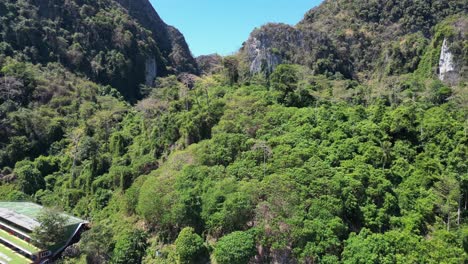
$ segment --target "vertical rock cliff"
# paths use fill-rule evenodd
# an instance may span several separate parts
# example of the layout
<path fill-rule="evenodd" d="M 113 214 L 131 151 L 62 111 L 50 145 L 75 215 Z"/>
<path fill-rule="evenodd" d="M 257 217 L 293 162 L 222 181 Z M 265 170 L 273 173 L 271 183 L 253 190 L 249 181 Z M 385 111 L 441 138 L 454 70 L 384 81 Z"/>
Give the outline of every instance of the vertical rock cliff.
<path fill-rule="evenodd" d="M 198 74 L 198 67 L 182 34 L 175 28 L 165 24 L 148 0 L 26 0 L 22 1 L 4 0 L 0 2 L 0 15 L 2 22 L 0 26 L 0 52 L 7 56 L 13 56 L 27 62 L 45 65 L 52 62 L 59 63 L 73 72 L 77 72 L 98 83 L 111 86 L 118 89 L 124 97 L 131 101 L 141 98 L 140 89 L 141 84 L 151 85 L 155 77 L 184 72 Z"/>
<path fill-rule="evenodd" d="M 187 72 L 195 74 L 199 73 L 196 61 L 192 55 L 183 35 L 175 28 L 166 24 L 161 18 L 148 0 L 115 0 L 127 10 L 130 15 L 138 21 L 142 26 L 151 31 L 161 53 L 168 60 L 170 69 L 161 69 L 161 73 L 174 71 L 179 72 Z"/>
<path fill-rule="evenodd" d="M 450 24 L 450 31 L 446 32 L 441 48 L 438 67 L 438 78 L 445 83 L 451 85 L 457 85 L 468 81 L 468 63 L 467 42 L 466 37 L 468 33 L 468 18 L 464 17 L 459 18 L 454 20 Z"/>
<path fill-rule="evenodd" d="M 439 79 L 443 81 L 449 81 L 449 79 L 453 79 L 455 74 L 456 75 L 453 55 L 448 48 L 447 39 L 444 39 L 443 44 L 441 49 L 441 53 L 439 63 Z"/>
<path fill-rule="evenodd" d="M 456 0 L 444 1 L 437 0 L 419 1 L 404 0 L 398 1 L 392 0 L 358 1 L 337 0 L 333 1 L 325 1 L 319 6 L 307 12 L 302 21 L 296 25 L 292 26 L 281 24 L 267 24 L 253 31 L 239 53 L 252 74 L 260 72 L 270 73 L 279 63 L 292 63 L 306 66 L 318 74 L 343 76 L 355 79 L 369 79 L 377 75 L 410 73 L 416 70 L 421 56 L 427 43 L 434 37 L 433 27 L 451 16 L 466 12 L 466 4 Z M 448 46 L 451 42 L 447 40 L 441 62 L 441 78 L 452 78 L 456 77 L 455 73 L 461 71 L 457 67 L 457 54 L 453 53 Z"/>

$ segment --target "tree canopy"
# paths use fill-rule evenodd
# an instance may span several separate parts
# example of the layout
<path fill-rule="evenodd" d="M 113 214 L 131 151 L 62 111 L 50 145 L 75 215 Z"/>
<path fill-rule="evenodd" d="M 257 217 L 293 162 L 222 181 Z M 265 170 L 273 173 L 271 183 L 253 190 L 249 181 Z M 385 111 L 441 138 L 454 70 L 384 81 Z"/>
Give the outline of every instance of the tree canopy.
<path fill-rule="evenodd" d="M 60 261 L 100 263 L 310 263 L 463 263 L 468 261 L 468 135 L 468 96 L 464 76 L 457 82 L 440 81 L 437 70 L 444 39 L 450 41 L 449 49 L 456 60 L 466 61 L 466 11 L 460 9 L 460 1 L 328 1 L 308 13 L 298 26 L 270 25 L 255 31 L 254 36 L 265 39 L 271 34 L 283 46 L 260 47 L 253 50 L 278 56 L 265 58 L 276 63 L 275 67 L 264 67 L 261 60 L 256 61 L 263 70 L 252 75 L 245 52 L 208 61 L 214 69 L 202 77 L 188 74 L 159 77 L 153 84 L 132 88 L 141 71 L 141 60 L 149 49 L 159 54 L 151 32 L 142 27 L 149 21 L 131 19 L 138 10 L 128 9 L 131 1 L 58 0 L 38 1 L 0 1 L 0 200 L 29 200 L 48 207 L 59 206 L 65 211 L 90 220 L 92 227 L 76 246 L 77 255 Z M 34 232 L 36 241 L 48 246 L 60 239 L 64 223 L 60 214 L 49 211 L 39 219 L 43 226 Z M 293 41 L 303 39 L 304 51 L 293 50 Z M 39 3 L 52 5 L 49 14 L 45 8 L 33 8 Z M 183 56 L 174 50 L 160 58 Z M 169 74 L 178 70 L 165 68 Z"/>

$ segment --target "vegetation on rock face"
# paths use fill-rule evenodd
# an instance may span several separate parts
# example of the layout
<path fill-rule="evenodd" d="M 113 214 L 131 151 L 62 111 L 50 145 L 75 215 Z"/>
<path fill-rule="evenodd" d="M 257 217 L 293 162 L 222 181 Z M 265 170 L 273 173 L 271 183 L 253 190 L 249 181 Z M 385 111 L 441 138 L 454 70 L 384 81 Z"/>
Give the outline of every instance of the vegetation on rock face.
<path fill-rule="evenodd" d="M 196 58 L 198 66 L 199 66 L 201 73 L 207 75 L 220 73 L 223 70 L 222 65 L 223 57 L 217 54 L 212 54 L 210 55 L 203 55 Z"/>
<path fill-rule="evenodd" d="M 353 63 L 359 70 L 375 47 L 386 47 L 367 66 L 371 72 L 362 79 L 324 69 L 347 66 L 340 56 L 324 56 L 320 47 L 315 50 L 320 58 L 309 60 L 318 65 L 280 64 L 268 73 L 244 74 L 247 67 L 242 54 L 215 60 L 203 77 L 184 75 L 158 78 L 154 86 L 143 86 L 144 98 L 132 106 L 120 90 L 88 80 L 80 69 L 71 67 L 66 60 L 29 56 L 30 45 L 6 39 L 0 46 L 0 200 L 31 200 L 47 206 L 56 206 L 93 222 L 91 230 L 84 233 L 76 256 L 60 260 L 67 263 L 198 263 L 210 260 L 217 263 L 368 263 L 462 263 L 468 261 L 468 156 L 468 96 L 465 82 L 449 85 L 437 79 L 436 57 L 444 38 L 451 39 L 453 56 L 466 56 L 466 44 L 459 26 L 466 18 L 455 0 L 450 7 L 431 13 L 427 20 L 401 9 L 400 2 L 381 6 L 380 1 L 346 1 L 347 5 L 376 5 L 358 16 L 352 7 L 342 10 L 330 0 L 306 16 L 306 23 L 322 23 L 325 31 L 339 35 L 340 27 L 333 31 L 324 22 L 334 8 L 341 10 L 338 21 L 342 27 L 356 27 L 343 35 L 370 34 L 359 27 L 399 22 L 402 39 L 381 39 L 382 43 L 362 45 L 363 57 L 355 55 Z M 28 1 L 0 3 L 1 14 L 25 7 L 23 14 L 32 4 Z M 30 24 L 41 20 L 33 14 L 48 11 L 47 16 L 64 17 L 52 8 L 30 9 Z M 359 44 L 328 36 L 336 52 L 354 54 L 336 47 Z M 81 8 L 91 24 L 94 18 L 92 5 L 85 1 Z M 136 24 L 130 40 L 141 44 L 142 28 Z M 117 49 L 103 45 L 104 49 L 118 57 Z M 457 12 L 461 14 L 442 21 L 443 16 Z M 126 22 L 131 21 L 129 14 L 118 12 Z M 96 1 L 106 13 L 106 1 Z M 282 54 L 282 49 L 272 49 L 273 54 Z M 100 46 L 100 39 L 88 44 Z M 395 12 L 390 19 L 387 8 Z M 87 46 L 89 54 L 96 50 Z"/>
<path fill-rule="evenodd" d="M 146 62 L 150 60 L 155 60 L 159 77 L 177 70 L 196 72 L 196 64 L 191 56 L 185 41 L 175 29 L 170 29 L 154 14 L 157 18 L 152 21 L 158 24 L 158 33 L 165 32 L 164 36 L 153 35 L 152 28 L 144 28 L 139 22 L 138 12 L 134 17 L 129 16 L 129 12 L 113 0 L 101 0 L 97 1 L 79 0 L 68 1 L 60 0 L 34 1 L 29 0 L 15 1 L 8 0 L 0 3 L 1 22 L 0 27 L 0 51 L 9 56 L 14 56 L 17 60 L 38 63 L 58 62 L 73 71 L 83 74 L 94 81 L 117 88 L 127 99 L 136 99 L 140 97 L 139 86 L 145 83 Z M 183 60 L 193 61 L 191 66 Z M 130 13 L 137 10 L 133 8 Z"/>
<path fill-rule="evenodd" d="M 264 72 L 271 73 L 278 64 L 300 64 L 306 66 L 318 74 L 335 75 L 335 74 L 362 81 L 367 80 L 375 75 L 397 75 L 414 72 L 417 68 L 422 54 L 427 47 L 428 42 L 435 37 L 439 48 L 442 43 L 433 30 L 435 25 L 452 15 L 466 13 L 466 3 L 462 0 L 443 1 L 439 0 L 421 1 L 392 1 L 376 0 L 354 1 L 337 0 L 339 1 L 325 1 L 319 6 L 309 11 L 301 22 L 294 27 L 282 24 L 268 24 L 254 30 L 249 38 L 244 44 L 241 52 L 244 62 L 250 66 L 245 69 L 251 73 Z M 466 64 L 466 60 L 459 57 L 458 63 Z M 462 27 L 462 31 L 466 31 L 466 26 Z M 453 45 L 453 49 L 458 49 L 457 45 Z"/>

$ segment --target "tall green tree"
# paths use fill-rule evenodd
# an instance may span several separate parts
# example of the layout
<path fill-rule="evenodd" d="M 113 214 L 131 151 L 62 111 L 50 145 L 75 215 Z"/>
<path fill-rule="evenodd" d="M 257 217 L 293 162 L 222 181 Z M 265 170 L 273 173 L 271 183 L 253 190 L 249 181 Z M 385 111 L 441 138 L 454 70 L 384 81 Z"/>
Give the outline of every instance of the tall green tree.
<path fill-rule="evenodd" d="M 206 260 L 206 250 L 203 239 L 199 235 L 195 233 L 193 228 L 189 227 L 185 227 L 179 234 L 179 235 L 175 241 L 176 253 L 178 257 L 179 263 L 184 264 L 188 264 L 201 263 Z"/>
<path fill-rule="evenodd" d="M 44 208 L 37 217 L 37 220 L 40 224 L 40 226 L 36 227 L 33 231 L 31 236 L 35 244 L 42 248 L 49 248 L 59 243 L 63 243 L 66 238 L 66 226 L 68 220 L 66 216 L 61 213 L 58 209 L 52 208 Z"/>
<path fill-rule="evenodd" d="M 214 252 L 214 256 L 218 264 L 243 264 L 248 263 L 251 258 L 255 255 L 255 242 L 253 236 L 249 233 L 240 231 L 236 231 L 223 237 L 216 243 Z"/>

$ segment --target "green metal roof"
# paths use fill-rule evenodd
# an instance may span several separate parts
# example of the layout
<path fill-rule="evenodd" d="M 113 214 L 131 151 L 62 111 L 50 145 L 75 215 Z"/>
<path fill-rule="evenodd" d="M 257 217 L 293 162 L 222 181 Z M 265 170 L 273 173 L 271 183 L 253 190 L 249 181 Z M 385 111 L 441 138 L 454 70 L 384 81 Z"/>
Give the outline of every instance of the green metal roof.
<path fill-rule="evenodd" d="M 27 202 L 0 202 L 0 217 L 5 219 L 23 228 L 23 229 L 31 231 L 35 226 L 31 224 L 38 221 L 37 219 L 41 212 L 44 208 L 38 204 Z M 67 218 L 67 222 L 65 234 L 65 241 L 58 241 L 56 245 L 53 246 L 47 249 L 54 253 L 55 252 L 67 244 L 67 242 L 73 235 L 78 228 L 79 228 L 80 224 L 87 223 L 87 221 L 78 218 L 64 213 L 61 214 Z M 32 248 L 28 247 L 24 244 L 17 241 L 15 242 L 15 237 L 9 237 L 3 233 L 0 232 L 0 239 L 6 239 L 11 242 L 18 246 L 31 252 Z M 24 242 L 28 245 L 30 243 Z M 1 264 L 1 258 L 0 261 Z"/>
<path fill-rule="evenodd" d="M 30 232 L 34 230 L 34 228 L 40 226 L 40 223 L 33 219 L 24 215 L 20 214 L 17 213 L 9 209 L 0 207 L 0 214 L 1 218 L 2 218 L 16 224 L 17 225 Z"/>
<path fill-rule="evenodd" d="M 37 218 L 42 210 L 43 210 L 43 207 L 37 204 L 28 202 L 0 202 L 0 208 L 2 208 L 10 210 L 19 215 L 25 216 L 30 219 L 37 222 Z M 86 221 L 83 220 L 67 214 L 61 214 L 67 217 L 68 221 L 68 225 L 75 225 L 86 222 Z"/>

